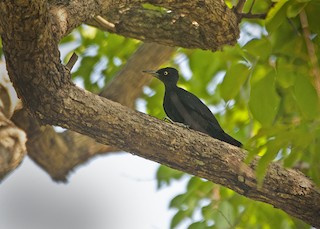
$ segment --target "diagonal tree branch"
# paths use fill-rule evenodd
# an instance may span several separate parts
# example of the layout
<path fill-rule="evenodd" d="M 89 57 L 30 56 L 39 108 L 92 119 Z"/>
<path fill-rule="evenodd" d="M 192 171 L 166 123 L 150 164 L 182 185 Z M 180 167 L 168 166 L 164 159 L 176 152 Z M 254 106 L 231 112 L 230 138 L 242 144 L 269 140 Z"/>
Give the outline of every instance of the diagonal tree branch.
<path fill-rule="evenodd" d="M 117 148 L 97 143 L 94 139 L 69 130 L 63 133 L 58 133 L 50 126 L 40 127 L 39 123 L 24 110 L 15 113 L 13 121 L 26 131 L 29 139 L 27 143 L 28 155 L 50 175 L 55 181 L 66 181 L 68 174 L 77 166 L 82 164 L 92 157 L 101 154 L 109 153 L 117 150 Z M 122 70 L 116 75 L 111 83 L 102 91 L 101 96 L 105 97 L 129 107 L 133 107 L 135 99 L 142 93 L 142 87 L 150 81 L 150 76 L 146 75 L 136 75 L 146 68 L 149 69 L 155 69 L 169 58 L 176 49 L 153 43 L 147 43 L 142 45 L 138 49 L 128 61 Z"/>
<path fill-rule="evenodd" d="M 176 49 L 175 48 L 157 44 L 155 43 L 144 43 L 133 55 L 127 62 L 124 68 L 119 72 L 116 75 L 109 85 L 104 89 L 100 95 L 104 97 L 129 107 L 133 109 L 135 100 L 141 95 L 142 90 L 144 86 L 150 83 L 151 77 L 145 74 L 141 74 L 143 70 L 148 69 L 156 69 L 162 64 L 168 60 Z"/>
<path fill-rule="evenodd" d="M 57 40 L 50 36 L 52 32 L 51 21 L 45 6 L 45 1 L 30 1 L 8 2 L 0 3 L 1 12 L 0 19 L 1 26 L 6 25 L 6 30 L 1 32 L 3 47 L 6 58 L 9 75 L 19 95 L 31 114 L 44 124 L 58 125 L 89 136 L 104 144 L 108 144 L 140 156 L 207 179 L 230 188 L 241 194 L 253 199 L 268 203 L 316 227 L 320 227 L 320 191 L 309 179 L 300 172 L 290 169 L 286 169 L 276 163 L 270 164 L 262 187 L 258 186 L 254 170 L 256 161 L 249 166 L 242 162 L 246 155 L 245 151 L 214 139 L 203 134 L 164 122 L 78 88 L 71 82 L 69 71 L 60 63 Z M 34 15 L 30 19 L 29 14 Z"/>

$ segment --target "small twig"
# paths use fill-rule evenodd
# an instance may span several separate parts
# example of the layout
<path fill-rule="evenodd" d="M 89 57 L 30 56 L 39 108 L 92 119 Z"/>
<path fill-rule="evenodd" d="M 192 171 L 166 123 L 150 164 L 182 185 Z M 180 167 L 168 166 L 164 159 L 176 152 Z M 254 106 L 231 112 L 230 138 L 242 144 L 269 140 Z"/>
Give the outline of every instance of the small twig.
<path fill-rule="evenodd" d="M 254 7 L 255 0 L 253 0 L 249 10 L 249 13 L 253 12 L 252 11 L 253 5 Z"/>
<path fill-rule="evenodd" d="M 312 72 L 314 77 L 313 80 L 315 88 L 317 92 L 318 97 L 320 103 L 320 70 L 316 53 L 314 45 L 311 39 L 310 40 L 311 34 L 311 33 L 309 29 L 307 14 L 306 16 L 305 10 L 302 10 L 299 15 L 300 17 L 300 22 L 303 30 L 303 34 L 307 48 L 308 53 L 310 60 L 312 68 Z"/>
<path fill-rule="evenodd" d="M 116 32 L 115 26 L 116 25 L 108 21 L 102 17 L 100 16 L 96 16 L 95 18 L 94 16 L 94 20 L 99 23 L 102 27 L 109 31 Z"/>
<path fill-rule="evenodd" d="M 243 8 L 246 1 L 247 0 L 239 0 L 238 4 L 234 7 L 234 12 L 237 14 L 239 21 L 244 18 L 257 19 L 265 19 L 267 14 L 266 13 L 260 14 L 252 14 L 252 10 L 255 2 L 255 0 L 253 0 L 249 10 L 248 13 L 243 13 Z"/>
<path fill-rule="evenodd" d="M 242 12 L 244 5 L 246 1 L 247 0 L 239 0 L 237 5 L 234 7 L 234 11 L 238 14 L 242 14 Z"/>
<path fill-rule="evenodd" d="M 67 68 L 71 71 L 71 70 L 76 62 L 78 58 L 77 54 L 75 53 L 74 52 L 66 65 Z"/>
<path fill-rule="evenodd" d="M 248 13 L 243 13 L 239 15 L 242 20 L 242 18 L 257 19 L 265 19 L 267 14 L 266 13 L 258 14 L 253 14 L 250 12 Z"/>

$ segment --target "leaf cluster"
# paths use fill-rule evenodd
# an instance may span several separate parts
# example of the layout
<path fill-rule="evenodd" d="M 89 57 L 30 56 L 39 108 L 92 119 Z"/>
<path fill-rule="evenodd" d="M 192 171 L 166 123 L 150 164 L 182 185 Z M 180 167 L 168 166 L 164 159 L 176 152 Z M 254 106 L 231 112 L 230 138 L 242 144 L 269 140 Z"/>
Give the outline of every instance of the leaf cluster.
<path fill-rule="evenodd" d="M 293 167 L 301 170 L 316 183 L 320 183 L 320 169 L 318 161 L 320 160 L 320 99 L 315 84 L 318 76 L 314 75 L 314 66 L 311 59 L 314 54 L 318 61 L 320 57 L 319 46 L 319 27 L 316 19 L 320 12 L 320 2 L 309 0 L 297 0 L 293 1 L 277 1 L 268 13 L 266 20 L 244 20 L 241 25 L 242 34 L 238 44 L 233 47 L 225 47 L 220 51 L 215 53 L 199 50 L 179 50 L 178 56 L 182 55 L 187 64 L 179 62 L 180 58 L 176 58 L 173 63 L 180 67 L 181 76 L 180 85 L 200 97 L 210 106 L 225 130 L 244 143 L 249 152 L 247 163 L 257 155 L 261 157 L 256 171 L 258 179 L 262 182 L 268 164 L 273 161 L 277 161 L 288 167 Z M 250 201 L 229 190 L 214 185 L 207 181 L 198 178 L 190 177 L 186 192 L 174 198 L 170 204 L 171 208 L 178 209 L 172 220 L 171 227 L 176 228 L 179 224 L 189 228 L 310 228 L 310 227 L 265 204 Z M 307 14 L 309 34 L 306 40 L 305 31 L 301 22 L 300 15 L 303 11 Z M 311 43 L 315 51 L 313 55 L 308 48 Z M 264 9 L 258 7 L 252 9 L 258 12 Z M 158 176 L 159 183 L 164 180 Z M 219 198 L 214 197 L 218 193 Z"/>

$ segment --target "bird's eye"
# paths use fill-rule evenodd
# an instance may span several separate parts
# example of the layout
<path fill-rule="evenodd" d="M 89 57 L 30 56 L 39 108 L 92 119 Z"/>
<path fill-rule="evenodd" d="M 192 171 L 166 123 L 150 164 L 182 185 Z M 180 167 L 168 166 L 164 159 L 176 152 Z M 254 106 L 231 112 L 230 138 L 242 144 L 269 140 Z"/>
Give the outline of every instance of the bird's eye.
<path fill-rule="evenodd" d="M 168 72 L 166 71 L 165 70 L 164 75 L 168 75 Z"/>

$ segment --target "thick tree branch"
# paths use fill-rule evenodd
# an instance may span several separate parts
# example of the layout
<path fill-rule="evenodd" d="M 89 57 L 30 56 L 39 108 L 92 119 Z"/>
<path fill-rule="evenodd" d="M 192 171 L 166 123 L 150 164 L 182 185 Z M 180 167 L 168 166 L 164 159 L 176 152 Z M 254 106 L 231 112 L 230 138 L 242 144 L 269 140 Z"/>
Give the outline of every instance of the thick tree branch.
<path fill-rule="evenodd" d="M 50 3 L 50 12 L 52 16 L 55 28 L 55 34 L 58 39 L 69 33 L 74 28 L 85 21 L 89 24 L 100 27 L 124 36 L 139 39 L 143 41 L 151 41 L 170 46 L 176 46 L 214 50 L 220 49 L 225 44 L 235 44 L 239 35 L 238 20 L 236 13 L 227 7 L 223 1 L 208 0 L 208 1 L 201 0 L 197 1 L 190 0 L 184 1 L 179 1 L 129 0 L 111 1 L 113 0 L 91 1 L 61 1 Z M 167 8 L 163 10 L 156 10 L 143 7 L 144 3 L 148 3 Z M 98 17 L 98 21 L 93 18 Z M 103 19 L 106 23 L 102 23 Z"/>
<path fill-rule="evenodd" d="M 255 161 L 250 167 L 243 163 L 246 153 L 242 150 L 229 145 L 197 132 L 180 127 L 161 121 L 142 113 L 134 111 L 121 105 L 78 88 L 71 81 L 69 72 L 60 62 L 58 48 L 58 41 L 52 38 L 51 21 L 47 14 L 44 2 L 28 0 L 28 9 L 23 1 L 0 3 L 1 11 L 0 20 L 1 26 L 6 25 L 6 31 L 1 32 L 9 75 L 19 95 L 30 112 L 44 124 L 58 125 L 89 136 L 104 144 L 112 145 L 124 150 L 182 171 L 190 173 L 230 188 L 250 198 L 268 203 L 316 227 L 320 227 L 320 192 L 312 182 L 300 172 L 290 169 L 286 169 L 275 163 L 270 164 L 262 187 L 258 186 L 254 171 Z M 33 15 L 32 21 L 29 14 Z"/>
<path fill-rule="evenodd" d="M 94 156 L 101 154 L 109 153 L 117 150 L 117 148 L 97 143 L 94 139 L 69 130 L 63 133 L 56 133 L 51 126 L 40 127 L 37 121 L 24 110 L 15 113 L 13 120 L 20 127 L 25 130 L 28 136 L 27 148 L 29 156 L 49 174 L 54 180 L 61 181 L 66 181 L 68 174 L 77 166 L 82 164 Z M 109 85 L 102 91 L 101 96 L 105 97 L 129 107 L 133 107 L 135 101 L 142 91 L 142 87 L 150 82 L 150 76 L 146 75 L 138 75 L 145 69 L 156 69 L 171 56 L 175 49 L 153 43 L 147 43 L 140 46 L 138 49 L 128 61 L 122 70 L 117 74 Z"/>

